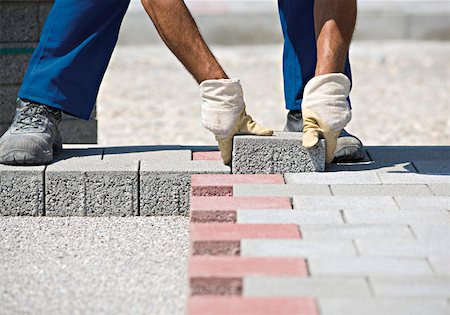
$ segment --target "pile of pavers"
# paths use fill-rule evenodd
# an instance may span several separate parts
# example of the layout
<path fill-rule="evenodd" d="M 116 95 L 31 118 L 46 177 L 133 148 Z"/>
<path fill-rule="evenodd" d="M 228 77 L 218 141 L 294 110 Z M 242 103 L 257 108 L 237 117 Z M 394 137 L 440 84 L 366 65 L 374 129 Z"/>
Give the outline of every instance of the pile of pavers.
<path fill-rule="evenodd" d="M 15 110 L 15 103 L 22 80 L 27 69 L 29 60 L 33 52 L 39 41 L 39 37 L 45 21 L 53 3 L 53 0 L 0 0 L 0 109 L 0 135 L 6 131 L 11 123 Z M 97 128 L 96 111 L 94 110 L 91 118 L 87 121 L 76 119 L 68 115 L 63 115 L 63 120 L 60 126 L 65 143 L 77 143 L 90 144 L 97 143 Z"/>

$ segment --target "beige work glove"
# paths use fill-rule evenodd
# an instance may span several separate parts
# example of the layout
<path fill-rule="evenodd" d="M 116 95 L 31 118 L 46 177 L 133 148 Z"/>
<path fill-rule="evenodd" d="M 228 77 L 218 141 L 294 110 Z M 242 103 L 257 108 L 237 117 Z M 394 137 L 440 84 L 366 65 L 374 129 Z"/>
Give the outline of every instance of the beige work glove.
<path fill-rule="evenodd" d="M 339 134 L 350 121 L 352 117 L 350 107 L 347 99 L 350 92 L 351 83 L 347 76 L 335 73 L 315 77 L 309 81 L 305 88 L 302 106 L 302 114 L 304 125 L 303 146 L 308 149 L 316 145 L 321 137 L 326 140 L 326 163 L 328 164 L 333 161 Z"/>
<path fill-rule="evenodd" d="M 273 134 L 272 130 L 262 127 L 251 118 L 246 112 L 246 108 L 244 100 L 242 87 L 238 79 L 222 79 L 218 80 L 209 80 L 203 81 L 200 85 L 200 90 L 203 101 L 201 113 L 202 121 L 203 126 L 214 134 L 216 138 L 224 164 L 229 165 L 232 159 L 233 139 L 235 135 L 241 134 L 265 136 L 269 136 Z"/>

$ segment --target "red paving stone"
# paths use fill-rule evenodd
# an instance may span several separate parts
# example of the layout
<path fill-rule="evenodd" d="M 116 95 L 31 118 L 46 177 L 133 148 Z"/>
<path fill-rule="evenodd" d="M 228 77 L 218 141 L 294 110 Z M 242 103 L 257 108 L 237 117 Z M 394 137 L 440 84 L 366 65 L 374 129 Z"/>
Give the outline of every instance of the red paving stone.
<path fill-rule="evenodd" d="M 236 214 L 237 210 L 245 209 L 278 210 L 284 210 L 293 208 L 289 197 L 209 197 L 200 197 L 190 196 L 190 212 L 191 222 L 205 223 L 206 222 L 227 222 L 232 223 L 236 222 Z"/>
<path fill-rule="evenodd" d="M 212 296 L 195 296 L 189 298 L 187 308 L 187 315 L 318 315 L 319 312 L 314 299 L 309 297 L 301 298 L 256 298 Z"/>
<path fill-rule="evenodd" d="M 198 174 L 192 176 L 191 185 L 191 192 L 193 196 L 233 196 L 233 185 L 238 184 L 284 184 L 284 179 L 282 175 L 253 175 L 231 174 Z"/>
<path fill-rule="evenodd" d="M 193 152 L 192 157 L 193 160 L 202 160 L 217 161 L 221 161 L 222 159 L 220 153 L 220 151 L 209 151 L 205 152 Z"/>

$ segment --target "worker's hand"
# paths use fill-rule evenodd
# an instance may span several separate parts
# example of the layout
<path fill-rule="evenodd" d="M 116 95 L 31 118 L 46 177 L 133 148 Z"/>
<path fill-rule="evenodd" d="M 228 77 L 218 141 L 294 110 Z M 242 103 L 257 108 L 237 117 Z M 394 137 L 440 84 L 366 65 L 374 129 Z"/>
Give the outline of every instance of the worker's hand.
<path fill-rule="evenodd" d="M 203 81 L 200 85 L 201 95 L 203 100 L 202 109 L 202 123 L 205 128 L 211 131 L 215 135 L 221 154 L 224 164 L 230 164 L 232 159 L 233 139 L 234 135 L 243 134 L 265 136 L 269 136 L 273 134 L 272 130 L 262 127 L 251 118 L 246 112 L 242 88 L 239 80 L 235 79 L 223 79 L 219 80 L 209 80 Z"/>
<path fill-rule="evenodd" d="M 304 124 L 303 146 L 308 149 L 316 145 L 320 138 L 326 139 L 326 163 L 328 164 L 333 161 L 336 148 L 337 140 L 341 131 L 351 121 L 351 110 L 347 99 L 350 92 L 351 82 L 344 74 L 328 74 L 315 77 L 309 81 L 304 90 L 304 96 L 302 104 L 302 113 Z"/>

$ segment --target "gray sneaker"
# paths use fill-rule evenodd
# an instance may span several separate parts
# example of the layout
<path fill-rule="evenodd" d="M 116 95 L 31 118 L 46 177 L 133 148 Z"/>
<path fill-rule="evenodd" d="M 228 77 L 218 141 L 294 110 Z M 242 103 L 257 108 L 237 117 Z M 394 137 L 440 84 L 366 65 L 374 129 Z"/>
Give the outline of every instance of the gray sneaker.
<path fill-rule="evenodd" d="M 16 113 L 11 126 L 3 135 L 0 139 L 0 163 L 12 165 L 42 165 L 50 163 L 53 159 L 53 154 L 62 150 L 62 141 L 58 126 L 62 115 L 60 110 L 43 105 L 18 99 Z"/>
<path fill-rule="evenodd" d="M 346 131 L 342 130 L 338 139 L 335 153 L 335 157 L 334 162 L 355 162 L 364 159 L 365 154 L 362 142 L 356 137 L 350 134 Z M 288 112 L 287 118 L 287 122 L 285 126 L 284 131 L 291 132 L 302 132 L 303 128 L 303 123 L 302 114 L 300 110 L 292 110 Z"/>

